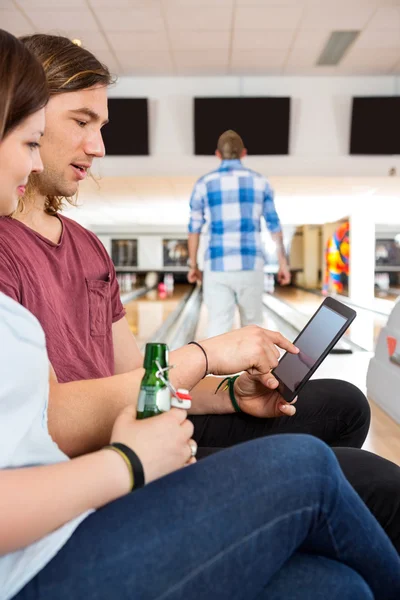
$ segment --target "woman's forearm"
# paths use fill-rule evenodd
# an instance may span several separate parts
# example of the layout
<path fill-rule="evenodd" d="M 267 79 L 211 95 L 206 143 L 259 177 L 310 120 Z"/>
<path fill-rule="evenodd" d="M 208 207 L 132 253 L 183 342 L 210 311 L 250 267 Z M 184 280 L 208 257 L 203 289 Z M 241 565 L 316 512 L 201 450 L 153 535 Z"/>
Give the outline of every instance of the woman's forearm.
<path fill-rule="evenodd" d="M 41 538 L 90 509 L 100 507 L 128 493 L 130 488 L 130 477 L 128 469 L 122 458 L 116 452 L 109 450 L 100 451 L 62 463 L 45 466 L 0 470 L 0 555 L 9 553 L 26 546 Z"/>

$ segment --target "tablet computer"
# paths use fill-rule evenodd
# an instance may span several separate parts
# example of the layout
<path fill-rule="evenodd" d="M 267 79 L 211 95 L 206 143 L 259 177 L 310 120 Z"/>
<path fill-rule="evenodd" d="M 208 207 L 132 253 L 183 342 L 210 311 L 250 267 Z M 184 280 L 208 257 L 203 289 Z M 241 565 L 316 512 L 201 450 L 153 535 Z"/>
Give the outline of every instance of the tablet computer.
<path fill-rule="evenodd" d="M 279 383 L 278 390 L 286 401 L 291 402 L 297 395 L 335 345 L 346 331 L 356 316 L 356 311 L 333 298 L 327 297 L 304 328 L 293 342 L 301 351 L 297 354 L 291 354 L 287 352 L 282 356 L 277 367 L 272 372 Z"/>

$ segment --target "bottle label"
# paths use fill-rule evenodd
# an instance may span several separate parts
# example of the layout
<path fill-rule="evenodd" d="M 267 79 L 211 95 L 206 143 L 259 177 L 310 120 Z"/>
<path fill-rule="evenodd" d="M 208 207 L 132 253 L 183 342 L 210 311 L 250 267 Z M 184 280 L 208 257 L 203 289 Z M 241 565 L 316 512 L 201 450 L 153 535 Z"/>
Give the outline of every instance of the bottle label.
<path fill-rule="evenodd" d="M 169 411 L 171 407 L 171 402 L 170 391 L 166 387 L 161 389 L 150 386 L 142 386 L 140 390 L 137 407 L 138 412 L 142 412 L 146 409 L 150 409 L 156 406 L 160 411 L 165 412 Z"/>

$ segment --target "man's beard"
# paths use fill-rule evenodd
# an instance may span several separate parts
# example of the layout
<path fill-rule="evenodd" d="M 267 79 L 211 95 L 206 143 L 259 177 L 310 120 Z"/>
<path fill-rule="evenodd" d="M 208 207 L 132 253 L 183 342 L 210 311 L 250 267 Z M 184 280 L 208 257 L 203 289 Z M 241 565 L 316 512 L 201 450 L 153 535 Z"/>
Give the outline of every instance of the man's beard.
<path fill-rule="evenodd" d="M 60 178 L 57 173 L 53 172 L 49 169 L 46 169 L 43 173 L 39 174 L 32 173 L 29 178 L 29 179 L 26 191 L 26 196 L 33 196 L 37 194 L 42 196 L 51 197 L 69 198 L 75 195 L 77 191 L 76 189 L 71 189 L 73 185 L 69 185 Z"/>

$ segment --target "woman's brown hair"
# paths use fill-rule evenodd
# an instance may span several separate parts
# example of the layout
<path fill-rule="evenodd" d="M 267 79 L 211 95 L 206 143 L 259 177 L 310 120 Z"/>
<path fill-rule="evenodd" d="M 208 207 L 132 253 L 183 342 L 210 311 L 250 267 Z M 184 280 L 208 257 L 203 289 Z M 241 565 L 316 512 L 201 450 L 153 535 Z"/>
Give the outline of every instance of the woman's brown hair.
<path fill-rule="evenodd" d="M 46 105 L 48 98 L 48 89 L 45 75 L 42 67 L 38 60 L 31 54 L 24 44 L 7 31 L 0 29 L 0 141 L 25 119 Z"/>
<path fill-rule="evenodd" d="M 114 80 L 107 67 L 101 63 L 91 52 L 75 44 L 66 37 L 42 34 L 36 34 L 20 38 L 27 48 L 41 63 L 45 71 L 50 97 L 59 94 L 87 89 L 97 85 L 109 86 Z M 47 196 L 45 208 L 47 213 L 53 215 L 62 209 L 63 201 L 67 200 L 70 204 L 74 204 L 73 199 L 53 196 Z"/>

